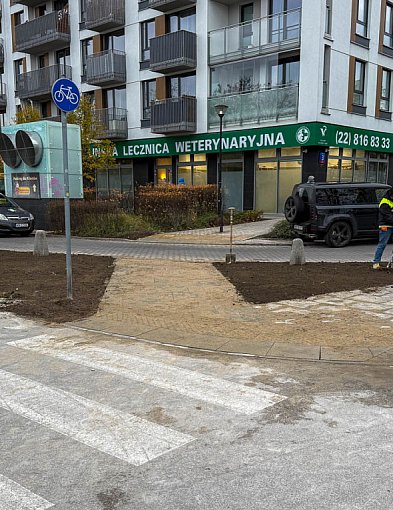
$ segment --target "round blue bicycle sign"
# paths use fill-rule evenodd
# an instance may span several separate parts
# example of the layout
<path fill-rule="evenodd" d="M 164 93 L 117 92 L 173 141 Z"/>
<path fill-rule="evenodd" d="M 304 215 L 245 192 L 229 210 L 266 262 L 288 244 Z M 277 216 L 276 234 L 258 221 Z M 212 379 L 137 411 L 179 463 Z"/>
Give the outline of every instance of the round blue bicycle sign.
<path fill-rule="evenodd" d="M 66 78 L 60 78 L 53 84 L 51 94 L 52 94 L 52 98 L 57 107 L 63 111 L 68 112 L 75 110 L 78 106 L 80 101 L 80 93 L 78 88 L 74 82 Z"/>

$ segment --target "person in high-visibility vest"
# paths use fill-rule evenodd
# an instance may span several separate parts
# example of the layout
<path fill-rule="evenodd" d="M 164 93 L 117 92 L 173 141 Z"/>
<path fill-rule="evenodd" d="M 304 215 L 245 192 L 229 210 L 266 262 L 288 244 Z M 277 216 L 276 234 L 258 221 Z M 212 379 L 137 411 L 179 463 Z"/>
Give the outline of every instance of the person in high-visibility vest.
<path fill-rule="evenodd" d="M 380 264 L 383 252 L 386 246 L 393 234 L 393 188 L 390 188 L 386 193 L 384 197 L 381 201 L 379 205 L 379 217 L 378 221 L 379 225 L 379 240 L 374 257 L 373 264 L 373 269 L 379 269 L 381 268 Z"/>

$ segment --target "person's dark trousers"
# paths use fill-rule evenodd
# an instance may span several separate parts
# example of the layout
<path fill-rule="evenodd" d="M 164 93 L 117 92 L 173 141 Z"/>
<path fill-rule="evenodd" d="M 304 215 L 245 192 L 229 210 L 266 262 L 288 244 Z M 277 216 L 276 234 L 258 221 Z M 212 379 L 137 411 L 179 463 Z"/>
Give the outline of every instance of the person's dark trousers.
<path fill-rule="evenodd" d="M 376 250 L 373 262 L 378 264 L 381 260 L 382 256 L 387 244 L 389 241 L 393 233 L 393 228 L 388 228 L 385 230 L 379 230 L 379 241 Z"/>

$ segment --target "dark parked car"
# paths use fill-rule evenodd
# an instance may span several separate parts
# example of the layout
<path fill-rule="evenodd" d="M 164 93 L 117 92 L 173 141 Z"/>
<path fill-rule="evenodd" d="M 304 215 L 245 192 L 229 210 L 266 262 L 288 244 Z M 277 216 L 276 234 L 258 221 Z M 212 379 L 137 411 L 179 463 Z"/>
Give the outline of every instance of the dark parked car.
<path fill-rule="evenodd" d="M 16 233 L 23 236 L 29 235 L 34 229 L 34 216 L 30 213 L 20 207 L 16 202 L 0 193 L 0 233 Z"/>
<path fill-rule="evenodd" d="M 296 185 L 293 189 L 292 194 L 285 202 L 284 211 L 286 219 L 291 223 L 293 232 L 303 239 L 324 239 L 327 245 L 331 247 L 345 247 L 353 238 L 369 238 L 378 235 L 378 211 L 379 203 L 390 186 L 376 183 L 314 183 L 311 178 L 309 182 Z"/>

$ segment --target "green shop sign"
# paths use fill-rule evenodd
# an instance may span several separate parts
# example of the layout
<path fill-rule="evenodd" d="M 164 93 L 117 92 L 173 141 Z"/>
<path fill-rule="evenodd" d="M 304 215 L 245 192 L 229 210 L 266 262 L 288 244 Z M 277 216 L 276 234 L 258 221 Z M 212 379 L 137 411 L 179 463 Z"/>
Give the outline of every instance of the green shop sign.
<path fill-rule="evenodd" d="M 393 134 L 366 130 L 336 125 L 319 123 L 305 123 L 300 124 L 235 131 L 223 131 L 222 142 L 222 152 L 230 152 L 301 146 L 320 146 L 327 147 L 331 146 L 382 152 L 392 152 L 393 146 Z M 168 137 L 122 141 L 116 143 L 114 156 L 119 159 L 128 158 L 161 157 L 184 154 L 215 153 L 219 152 L 219 133 L 215 132 L 188 136 Z M 98 149 L 92 148 L 93 152 Z"/>

